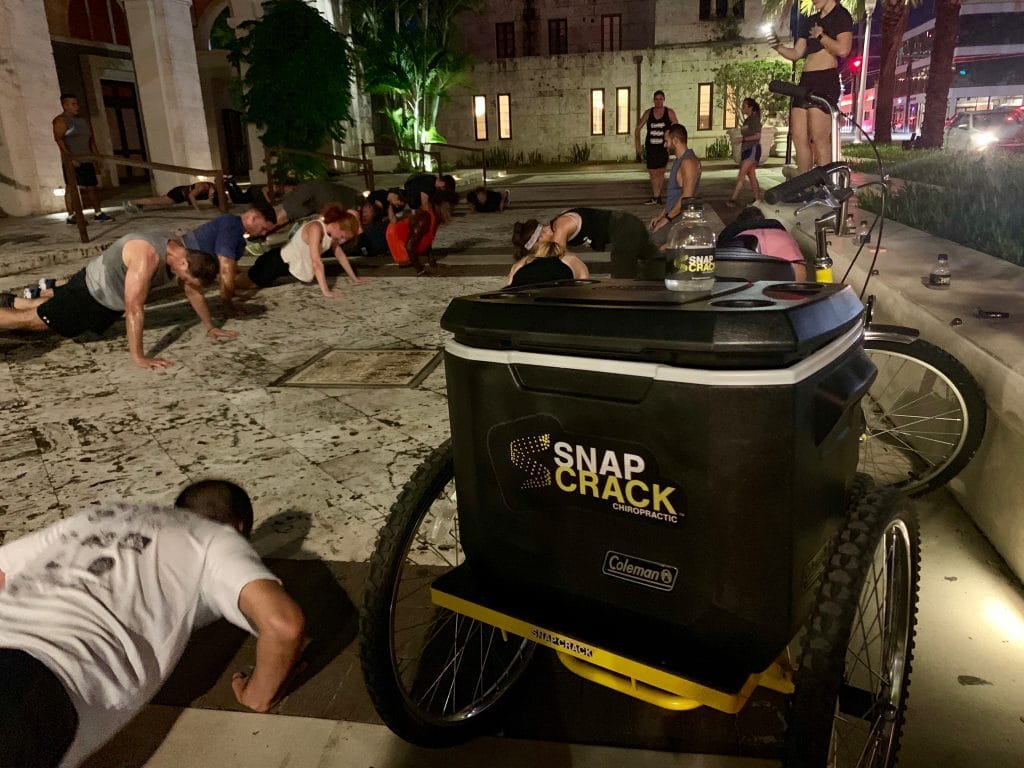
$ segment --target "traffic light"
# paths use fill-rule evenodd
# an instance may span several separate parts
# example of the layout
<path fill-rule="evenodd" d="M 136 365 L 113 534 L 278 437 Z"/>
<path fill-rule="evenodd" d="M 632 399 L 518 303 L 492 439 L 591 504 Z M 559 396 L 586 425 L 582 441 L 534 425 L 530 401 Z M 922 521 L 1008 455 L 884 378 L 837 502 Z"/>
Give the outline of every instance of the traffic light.
<path fill-rule="evenodd" d="M 852 59 L 850 63 L 851 68 L 855 70 L 859 70 L 862 64 L 862 60 L 861 57 L 857 57 Z"/>

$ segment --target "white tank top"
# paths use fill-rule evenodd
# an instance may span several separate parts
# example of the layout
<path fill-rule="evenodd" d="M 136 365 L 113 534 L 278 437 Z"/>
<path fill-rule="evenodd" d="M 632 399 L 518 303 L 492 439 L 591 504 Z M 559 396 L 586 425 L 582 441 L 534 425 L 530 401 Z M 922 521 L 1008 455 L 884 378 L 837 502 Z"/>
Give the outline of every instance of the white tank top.
<path fill-rule="evenodd" d="M 323 219 L 319 217 L 304 224 L 281 250 L 281 258 L 288 265 L 290 273 L 298 280 L 304 282 L 310 282 L 315 279 L 309 247 L 303 238 L 307 227 L 315 225 L 321 227 L 322 235 L 320 249 L 321 254 L 329 249 L 332 244 L 331 237 L 327 234 Z"/>

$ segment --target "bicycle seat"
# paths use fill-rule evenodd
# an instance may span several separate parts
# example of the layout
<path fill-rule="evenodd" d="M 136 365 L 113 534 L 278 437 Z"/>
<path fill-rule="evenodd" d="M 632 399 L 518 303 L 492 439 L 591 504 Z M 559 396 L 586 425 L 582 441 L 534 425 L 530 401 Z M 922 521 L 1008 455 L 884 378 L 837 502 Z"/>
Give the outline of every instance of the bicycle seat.
<path fill-rule="evenodd" d="M 742 247 L 728 246 L 715 249 L 715 277 L 740 278 L 754 282 L 763 280 L 791 282 L 795 280 L 795 272 L 792 264 Z"/>

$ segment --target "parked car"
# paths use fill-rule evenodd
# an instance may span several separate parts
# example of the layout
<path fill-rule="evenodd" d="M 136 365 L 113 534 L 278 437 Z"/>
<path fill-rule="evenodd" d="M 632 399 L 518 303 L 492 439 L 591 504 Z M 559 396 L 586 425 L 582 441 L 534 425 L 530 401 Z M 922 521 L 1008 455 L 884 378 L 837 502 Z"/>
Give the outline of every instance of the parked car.
<path fill-rule="evenodd" d="M 955 115 L 946 130 L 944 147 L 953 150 L 980 151 L 993 147 L 1017 150 L 1024 148 L 1024 107 L 1006 107 L 996 109 L 959 113 Z"/>

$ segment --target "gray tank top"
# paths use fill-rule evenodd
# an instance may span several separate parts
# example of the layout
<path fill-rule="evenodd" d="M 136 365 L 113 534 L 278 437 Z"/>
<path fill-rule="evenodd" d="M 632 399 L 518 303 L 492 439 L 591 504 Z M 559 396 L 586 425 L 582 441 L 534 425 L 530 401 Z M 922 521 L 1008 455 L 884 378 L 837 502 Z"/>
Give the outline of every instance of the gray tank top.
<path fill-rule="evenodd" d="M 70 153 L 76 155 L 83 155 L 91 153 L 90 143 L 91 129 L 88 121 L 79 116 L 73 116 L 65 112 L 63 116 L 67 124 L 67 128 L 64 134 L 64 141 Z"/>
<path fill-rule="evenodd" d="M 174 282 L 175 278 L 166 267 L 166 246 L 171 237 L 162 233 L 131 233 L 120 238 L 87 265 L 85 272 L 86 285 L 90 293 L 100 304 L 114 311 L 125 311 L 124 297 L 127 268 L 123 259 L 123 250 L 126 243 L 131 240 L 143 240 L 153 246 L 158 258 L 158 265 L 150 281 L 149 290 Z"/>
<path fill-rule="evenodd" d="M 670 212 L 682 194 L 682 188 L 678 181 L 678 172 L 683 160 L 689 157 L 695 158 L 697 157 L 693 150 L 689 148 L 683 154 L 676 158 L 671 171 L 666 188 L 666 204 L 664 209 L 665 213 Z M 699 178 L 693 194 L 694 197 L 700 197 L 700 182 Z"/>

